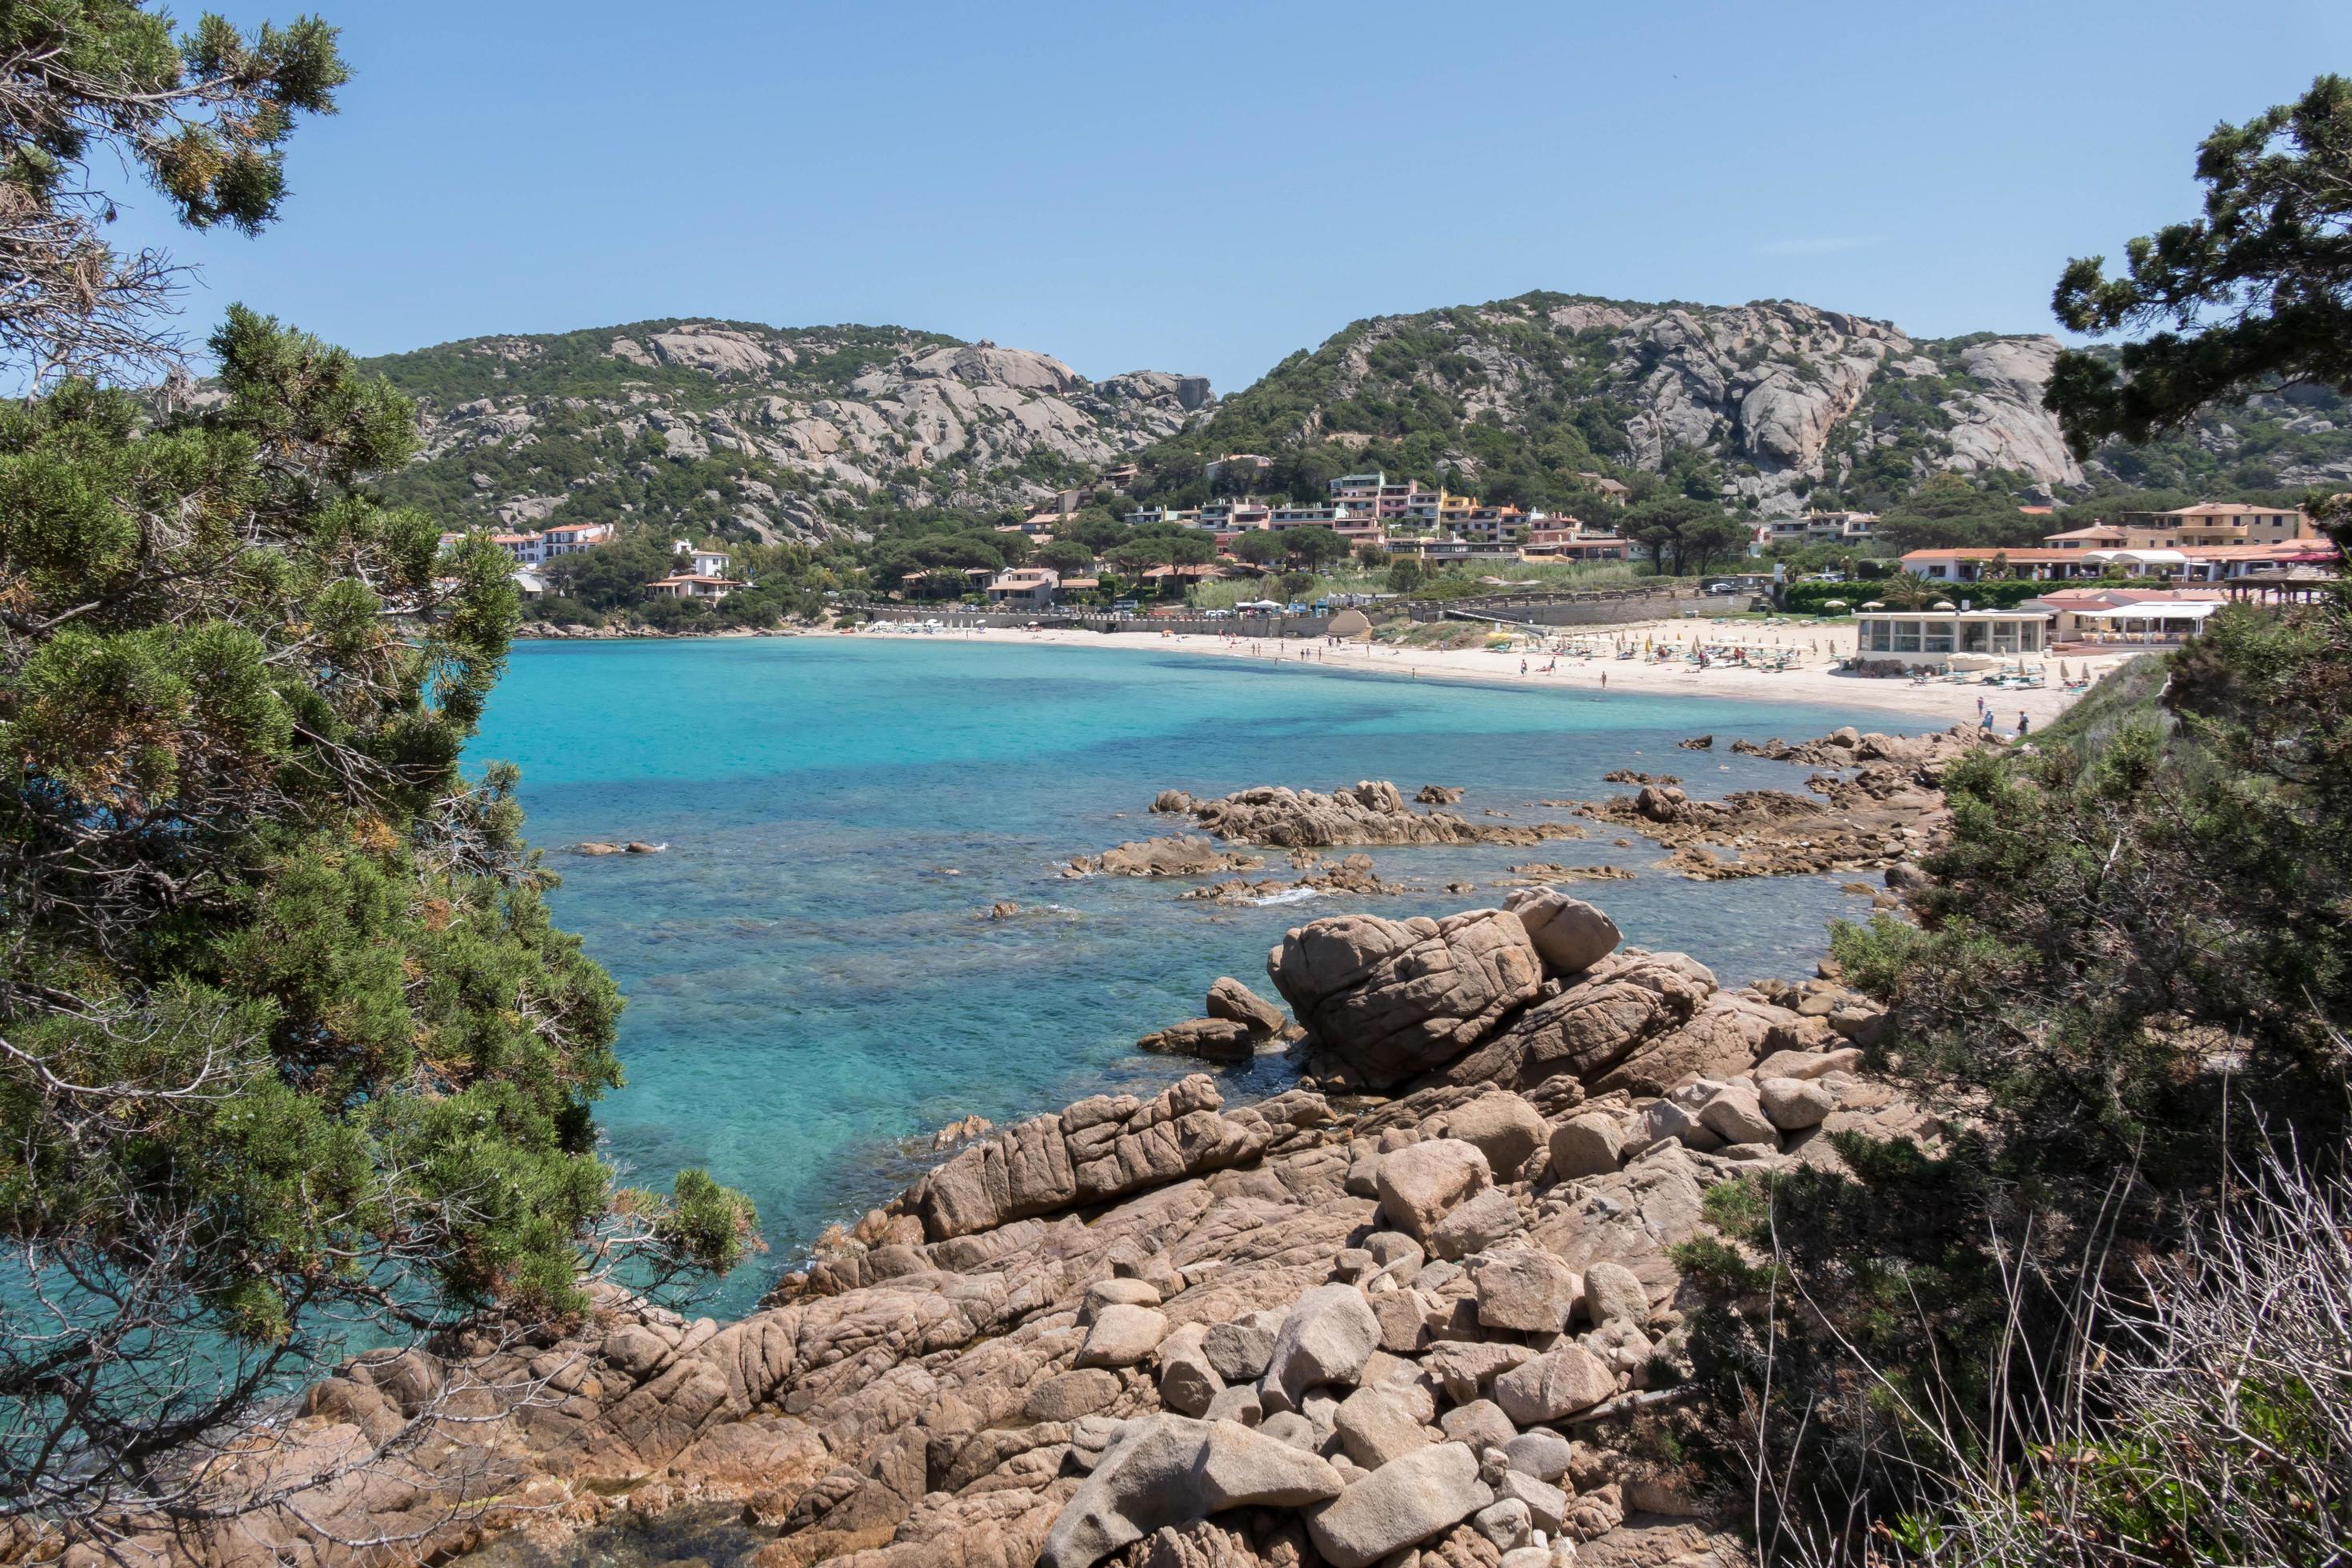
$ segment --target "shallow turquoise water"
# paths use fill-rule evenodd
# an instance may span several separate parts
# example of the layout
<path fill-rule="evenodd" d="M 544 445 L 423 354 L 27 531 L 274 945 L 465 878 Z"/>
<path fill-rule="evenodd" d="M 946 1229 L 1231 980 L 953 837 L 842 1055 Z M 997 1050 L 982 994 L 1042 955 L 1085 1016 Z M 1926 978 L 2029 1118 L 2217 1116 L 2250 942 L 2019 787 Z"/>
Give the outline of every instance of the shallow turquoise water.
<path fill-rule="evenodd" d="M 1111 1086 L 1163 1082 L 1186 1066 L 1133 1051 L 1137 1036 L 1196 1013 L 1210 980 L 1232 973 L 1265 993 L 1265 955 L 1289 924 L 1354 906 L 1398 916 L 1499 902 L 1485 885 L 1517 861 L 1612 862 L 1644 874 L 1588 888 L 1638 943 L 1689 950 L 1730 983 L 1810 969 L 1829 918 L 1867 907 L 1831 877 L 1700 884 L 1646 871 L 1655 847 L 1615 848 L 1609 833 L 1534 847 L 1373 851 L 1383 877 L 1422 880 L 1414 896 L 1238 909 L 1177 900 L 1182 884 L 1056 877 L 1064 858 L 1174 827 L 1146 809 L 1164 786 L 1212 795 L 1265 782 L 1323 788 L 1368 777 L 1468 786 L 1461 810 L 1539 817 L 1534 800 L 1615 794 L 1600 775 L 1623 766 L 1681 773 L 1694 791 L 1801 786 L 1801 770 L 1724 754 L 1729 737 L 1821 734 L 1849 716 L 1808 707 L 1395 681 L 1176 655 L 911 638 L 520 644 L 470 756 L 520 763 L 532 841 L 551 848 L 592 838 L 667 842 L 660 857 L 551 858 L 565 878 L 552 905 L 629 994 L 621 1041 L 629 1083 L 601 1108 L 612 1153 L 635 1177 L 665 1184 L 675 1167 L 700 1164 L 756 1198 L 773 1252 L 728 1282 L 719 1306 L 743 1308 L 825 1223 L 860 1212 L 910 1173 L 899 1142 L 973 1111 L 1001 1122 Z M 1000 899 L 1034 911 L 1008 921 L 976 918 Z M 1712 730 L 1714 754 L 1676 751 L 1675 739 Z M 1268 1063 L 1234 1084 L 1246 1094 L 1280 1069 Z M 1483 884 L 1469 896 L 1442 890 L 1457 878 Z"/>

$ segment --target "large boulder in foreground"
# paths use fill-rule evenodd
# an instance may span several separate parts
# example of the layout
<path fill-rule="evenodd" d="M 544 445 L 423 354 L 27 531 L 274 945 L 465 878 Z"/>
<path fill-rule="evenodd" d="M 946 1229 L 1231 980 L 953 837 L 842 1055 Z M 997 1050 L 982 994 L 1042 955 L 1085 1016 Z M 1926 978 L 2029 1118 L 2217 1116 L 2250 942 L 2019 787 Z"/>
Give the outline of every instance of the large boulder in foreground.
<path fill-rule="evenodd" d="M 1549 886 L 1516 890 L 1506 899 L 1506 908 L 1517 914 L 1548 973 L 1556 977 L 1577 973 L 1591 968 L 1617 949 L 1623 938 L 1614 921 L 1598 908 Z"/>
<path fill-rule="evenodd" d="M 1280 1009 L 1258 995 L 1238 979 L 1223 975 L 1213 983 L 1206 996 L 1205 1012 L 1209 1017 L 1242 1025 L 1255 1039 L 1269 1039 L 1281 1033 L 1287 1022 Z"/>
<path fill-rule="evenodd" d="M 1398 1149 L 1381 1158 L 1374 1171 L 1381 1211 L 1394 1226 L 1424 1244 L 1433 1227 L 1459 1205 L 1493 1185 L 1492 1169 L 1482 1150 L 1464 1140 L 1435 1138 Z"/>
<path fill-rule="evenodd" d="M 1713 974 L 1704 966 L 1682 953 L 1654 953 L 1629 948 L 1611 955 L 1586 973 L 1586 977 L 1522 1012 L 1473 1051 L 1444 1067 L 1439 1076 L 1446 1082 L 1467 1084 L 1488 1082 L 1524 1089 L 1559 1074 L 1570 1074 L 1596 1091 L 1611 1070 L 1688 1022 L 1717 988 Z"/>
<path fill-rule="evenodd" d="M 972 1235 L 1015 1220 L 1090 1204 L 1241 1163 L 1262 1153 L 1278 1133 L 1257 1107 L 1220 1115 L 1221 1095 L 1209 1077 L 1195 1073 L 1147 1101 L 1133 1096 L 1095 1096 L 1059 1112 L 1021 1122 L 988 1142 L 975 1143 L 923 1176 L 907 1194 L 929 1242 Z"/>
<path fill-rule="evenodd" d="M 1423 917 L 1399 921 L 1370 915 L 1339 915 L 1292 929 L 1268 956 L 1268 973 L 1297 1018 L 1332 1055 L 1373 1085 L 1390 1085 L 1448 1062 L 1488 1035 L 1499 1022 L 1536 995 L 1544 979 L 1541 962 L 1518 917 L 1505 910 L 1473 910 L 1437 921 Z"/>
<path fill-rule="evenodd" d="M 1366 1568 L 1402 1548 L 1426 1540 L 1492 1503 L 1494 1492 L 1481 1480 L 1478 1458 L 1465 1443 L 1449 1442 L 1429 1446 L 1393 1460 L 1349 1488 L 1336 1501 L 1308 1513 L 1308 1532 L 1317 1550 L 1333 1568 Z"/>
<path fill-rule="evenodd" d="M 1324 1459 L 1231 1421 L 1207 1422 L 1162 1414 L 1125 1422 L 1087 1479 L 1055 1519 L 1037 1561 L 1041 1568 L 1086 1568 L 1164 1526 L 1185 1524 L 1230 1509 L 1250 1506 L 1297 1508 L 1339 1497 L 1343 1488 L 1339 1473 Z"/>

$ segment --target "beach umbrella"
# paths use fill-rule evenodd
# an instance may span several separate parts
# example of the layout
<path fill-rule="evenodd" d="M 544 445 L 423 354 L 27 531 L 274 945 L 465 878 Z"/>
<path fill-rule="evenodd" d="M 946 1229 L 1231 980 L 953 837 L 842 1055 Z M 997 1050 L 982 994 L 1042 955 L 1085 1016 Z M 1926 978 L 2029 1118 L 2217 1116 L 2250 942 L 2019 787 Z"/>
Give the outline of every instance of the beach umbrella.
<path fill-rule="evenodd" d="M 1948 600 L 1937 600 L 1931 607 L 1939 610 L 1951 610 L 1957 607 L 1953 602 Z"/>
<path fill-rule="evenodd" d="M 1823 603 L 1823 607 L 1830 609 L 1844 609 L 1848 607 L 1848 602 L 1839 599 L 1833 599 Z"/>
<path fill-rule="evenodd" d="M 1861 607 L 1866 610 L 1884 609 L 1884 601 L 1870 601 L 1864 604 Z"/>

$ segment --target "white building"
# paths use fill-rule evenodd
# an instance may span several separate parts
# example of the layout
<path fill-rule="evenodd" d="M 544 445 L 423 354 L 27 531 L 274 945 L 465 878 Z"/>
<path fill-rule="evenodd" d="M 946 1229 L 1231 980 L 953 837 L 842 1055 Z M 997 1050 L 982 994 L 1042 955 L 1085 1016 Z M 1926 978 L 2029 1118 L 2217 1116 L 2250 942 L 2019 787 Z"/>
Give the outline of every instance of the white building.
<path fill-rule="evenodd" d="M 2047 650 L 2053 612 L 2021 605 L 2011 609 L 1929 610 L 1864 609 L 1857 614 L 1859 657 L 1867 662 L 1894 661 L 1913 668 L 1979 668 Z"/>
<path fill-rule="evenodd" d="M 541 536 L 543 559 L 553 559 L 562 555 L 612 542 L 615 536 L 615 529 L 612 523 L 575 523 L 553 525 L 542 531 Z"/>

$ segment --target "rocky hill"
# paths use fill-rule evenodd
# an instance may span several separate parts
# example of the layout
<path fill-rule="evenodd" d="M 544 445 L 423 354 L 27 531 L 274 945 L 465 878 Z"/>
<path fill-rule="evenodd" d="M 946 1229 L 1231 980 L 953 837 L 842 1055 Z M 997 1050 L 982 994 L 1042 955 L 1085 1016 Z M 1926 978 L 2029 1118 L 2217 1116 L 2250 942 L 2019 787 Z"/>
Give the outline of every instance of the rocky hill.
<path fill-rule="evenodd" d="M 2118 485 L 2218 493 L 2352 482 L 2352 406 L 2325 389 L 2299 388 L 2216 409 L 2193 434 L 2074 460 L 2039 400 L 2059 345 L 2050 337 L 1912 338 L 1892 323 L 1783 300 L 1728 307 L 1630 302 L 1538 292 L 1511 300 L 1358 321 L 1220 403 L 1203 378 L 1140 370 L 1093 383 L 1051 355 L 895 327 L 779 328 L 705 320 L 661 321 L 560 334 L 479 338 L 368 362 L 419 403 L 425 450 L 385 489 L 448 520 L 528 527 L 552 518 L 646 518 L 670 527 L 780 541 L 861 536 L 876 511 L 945 507 L 984 514 L 1032 503 L 1139 456 L 1150 495 L 1198 484 L 1207 460 L 1230 451 L 1277 458 L 1253 484 L 1310 496 L 1332 475 L 1369 464 L 1533 505 L 1566 500 L 1579 472 L 1664 475 L 1670 486 L 1784 514 L 1828 501 L 1882 508 L 1940 470 L 2059 498 Z"/>
<path fill-rule="evenodd" d="M 679 527 L 809 541 L 850 531 L 866 508 L 944 506 L 986 510 L 1034 501 L 1183 427 L 1213 402 L 1206 379 L 1143 370 L 1092 383 L 1050 355 L 893 327 L 773 328 L 748 323 L 668 320 L 560 334 L 474 339 L 369 362 L 419 404 L 425 452 L 385 487 L 396 499 L 430 506 L 448 520 L 530 526 L 552 518 L 646 517 Z"/>
<path fill-rule="evenodd" d="M 2060 344 L 2045 336 L 1914 339 L 1892 323 L 1780 300 L 1729 307 L 1643 303 L 1539 292 L 1495 302 L 1361 321 L 1297 355 L 1151 456 L 1163 479 L 1197 471 L 1196 459 L 1237 450 L 1278 456 L 1322 447 L 1400 468 L 1451 469 L 1484 489 L 1544 489 L 1584 468 L 1622 474 L 1700 469 L 1699 481 L 1774 514 L 1800 511 L 1815 495 L 1882 505 L 1941 470 L 2066 494 L 2103 486 L 2273 489 L 2352 479 L 2352 430 L 2344 399 L 2315 388 L 2215 410 L 2193 435 L 2075 461 L 2040 399 Z"/>

